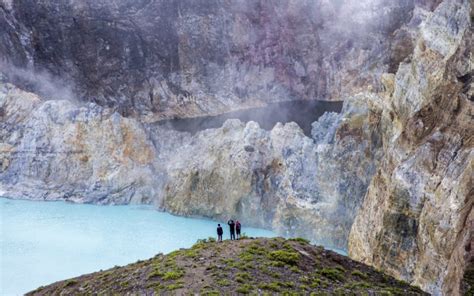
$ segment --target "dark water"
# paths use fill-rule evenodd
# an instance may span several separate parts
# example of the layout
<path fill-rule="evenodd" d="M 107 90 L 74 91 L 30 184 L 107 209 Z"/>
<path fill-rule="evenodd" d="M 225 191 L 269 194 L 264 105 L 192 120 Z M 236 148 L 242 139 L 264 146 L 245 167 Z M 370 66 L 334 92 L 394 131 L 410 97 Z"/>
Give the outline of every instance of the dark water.
<path fill-rule="evenodd" d="M 272 103 L 264 107 L 243 110 L 231 112 L 215 116 L 209 116 L 164 120 L 159 122 L 160 125 L 168 125 L 172 128 L 179 131 L 188 132 L 194 134 L 199 131 L 211 128 L 220 128 L 227 119 L 239 119 L 243 122 L 254 121 L 259 123 L 260 127 L 266 130 L 270 130 L 279 122 L 283 123 L 292 122 L 296 122 L 303 130 L 307 136 L 311 136 L 311 124 L 319 118 L 325 111 L 340 112 L 342 108 L 342 101 L 335 102 L 299 100 L 300 101 L 291 101 Z"/>

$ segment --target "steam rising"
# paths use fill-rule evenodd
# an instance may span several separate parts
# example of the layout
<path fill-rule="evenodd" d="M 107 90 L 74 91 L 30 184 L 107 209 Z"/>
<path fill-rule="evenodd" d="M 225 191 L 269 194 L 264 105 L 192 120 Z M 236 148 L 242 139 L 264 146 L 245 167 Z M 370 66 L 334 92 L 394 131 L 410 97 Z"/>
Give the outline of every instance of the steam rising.
<path fill-rule="evenodd" d="M 283 123 L 292 122 L 296 122 L 307 136 L 311 138 L 312 123 L 316 121 L 324 113 L 328 111 L 336 112 L 340 112 L 342 107 L 342 102 L 306 101 L 290 101 L 286 102 L 272 103 L 264 107 L 255 108 L 231 112 L 215 116 L 207 116 L 191 118 L 183 118 L 159 121 L 159 125 L 163 125 L 170 129 L 185 132 L 189 132 L 193 134 L 201 130 L 212 128 L 217 128 L 222 126 L 227 119 L 238 119 L 243 122 L 253 121 L 258 123 L 260 127 L 266 130 L 270 130 L 279 122 Z"/>
<path fill-rule="evenodd" d="M 74 94 L 83 101 L 92 101 L 103 106 L 116 108 L 122 114 L 147 116 L 153 121 L 163 118 L 200 116 L 259 106 L 272 102 L 291 100 L 343 100 L 345 95 L 368 85 L 375 85 L 387 61 L 383 59 L 390 42 L 380 41 L 411 16 L 414 0 L 293 0 L 272 2 L 239 0 L 233 1 L 156 0 L 152 1 L 119 0 L 113 1 L 73 0 L 69 1 L 44 1 L 28 3 L 23 1 L 1 1 L 3 12 L 0 23 L 6 34 L 0 34 L 1 71 L 12 81 L 49 99 L 74 99 Z M 55 73 L 67 74 L 71 81 L 42 69 L 53 69 Z M 10 65 L 30 65 L 25 69 Z"/>
<path fill-rule="evenodd" d="M 4 74 L 7 78 L 7 80 L 24 88 L 27 90 L 37 93 L 46 99 L 62 100 L 69 100 L 77 102 L 77 100 L 74 94 L 71 84 L 62 79 L 55 77 L 48 72 L 25 68 L 20 68 L 5 62 L 0 62 L 0 72 Z"/>

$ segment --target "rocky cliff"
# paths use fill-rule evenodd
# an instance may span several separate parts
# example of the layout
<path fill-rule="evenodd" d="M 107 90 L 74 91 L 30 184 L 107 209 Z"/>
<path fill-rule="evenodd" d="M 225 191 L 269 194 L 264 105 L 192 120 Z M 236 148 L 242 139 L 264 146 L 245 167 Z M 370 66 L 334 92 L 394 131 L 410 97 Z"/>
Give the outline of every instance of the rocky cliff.
<path fill-rule="evenodd" d="M 372 118 L 366 105 L 367 98 L 376 94 L 339 97 L 343 94 L 381 85 L 377 78 L 382 71 L 395 71 L 399 62 L 409 54 L 418 25 L 435 6 L 436 2 L 410 1 L 395 3 L 383 1 L 344 2 L 310 1 L 283 2 L 274 7 L 258 2 L 183 3 L 179 1 L 119 1 L 117 5 L 78 1 L 54 3 L 47 1 L 3 1 L 1 7 L 3 27 L 0 46 L 4 62 L 4 75 L 0 100 L 2 108 L 2 191 L 5 195 L 38 199 L 63 199 L 80 202 L 109 203 L 153 203 L 162 209 L 181 214 L 213 217 L 244 216 L 250 224 L 277 229 L 280 233 L 305 235 L 336 248 L 346 248 L 348 233 L 380 156 L 380 139 L 377 127 L 368 126 Z M 153 123 L 148 120 L 169 116 L 186 116 L 218 113 L 229 108 L 239 108 L 267 101 L 294 98 L 335 98 L 347 100 L 342 115 L 328 114 L 314 124 L 313 139 L 306 137 L 295 124 L 278 125 L 269 133 L 254 123 L 229 122 L 221 128 L 204 131 L 195 135 L 178 133 Z M 5 82 L 12 82 L 40 93 L 39 97 L 21 90 Z M 235 90 L 238 85 L 245 89 L 246 94 Z M 53 21 L 59 22 L 59 26 L 48 26 Z M 189 105 L 186 98 L 197 98 Z M 148 81 L 145 86 L 134 79 Z M 382 7 L 384 14 L 375 12 Z"/>
<path fill-rule="evenodd" d="M 473 206 L 474 198 L 473 184 L 474 140 L 472 81 L 473 67 L 472 2 L 466 1 L 444 1 L 426 21 L 422 27 L 411 60 L 401 64 L 396 75 L 386 75 L 386 94 L 372 104 L 371 110 L 379 115 L 382 134 L 383 157 L 367 192 L 365 199 L 352 228 L 349 240 L 349 252 L 352 257 L 385 270 L 398 277 L 420 285 L 425 289 L 435 294 L 456 295 L 460 294 L 460 281 L 469 261 L 471 241 L 473 237 L 471 226 L 474 216 Z"/>
<path fill-rule="evenodd" d="M 470 288 L 468 281 L 463 282 L 465 270 L 472 270 L 472 255 L 473 185 L 473 103 L 472 2 L 465 0 L 383 2 L 379 1 L 288 1 L 269 8 L 264 1 L 253 7 L 237 1 L 217 1 L 212 5 L 184 5 L 179 1 L 141 1 L 115 6 L 70 0 L 56 4 L 44 1 L 3 1 L 0 7 L 1 47 L 4 74 L 0 80 L 0 196 L 106 204 L 146 203 L 176 214 L 217 218 L 238 217 L 251 225 L 274 229 L 282 234 L 303 236 L 333 248 L 348 248 L 350 256 L 417 285 L 434 294 L 457 295 Z M 314 122 L 310 138 L 294 123 L 277 124 L 272 130 L 261 129 L 257 123 L 228 120 L 222 127 L 191 133 L 179 132 L 154 121 L 164 117 L 219 113 L 276 100 L 299 98 L 343 99 L 342 113 L 327 113 Z M 166 18 L 150 18 L 150 10 L 166 12 Z M 46 21 L 59 16 L 60 27 L 49 27 Z M 128 67 L 142 58 L 148 61 L 137 69 Z M 346 26 L 336 20 L 352 15 Z M 167 57 L 166 46 L 176 46 L 168 52 L 179 57 Z M 364 28 L 359 35 L 347 28 Z M 62 76 L 64 84 L 58 86 L 57 75 Z M 107 37 L 116 42 L 107 48 Z M 72 47 L 82 48 L 74 56 Z M 144 37 L 135 43 L 134 34 Z M 158 63 L 155 52 L 163 53 Z M 146 54 L 136 54 L 147 47 Z M 226 49 L 230 54 L 217 54 Z"/>
<path fill-rule="evenodd" d="M 378 76 L 385 71 L 395 71 L 398 65 L 411 51 L 414 30 L 427 12 L 432 9 L 437 1 L 406 0 L 402 1 L 373 0 L 315 1 L 306 0 L 273 2 L 261 1 L 128 0 L 112 1 L 75 0 L 59 1 L 1 0 L 0 5 L 0 60 L 3 71 L 13 81 L 43 95 L 62 99 L 66 96 L 114 108 L 124 115 L 138 115 L 149 121 L 172 117 L 185 117 L 218 113 L 241 108 L 261 105 L 267 102 L 298 99 L 340 100 L 343 96 L 368 87 L 379 88 Z"/>
<path fill-rule="evenodd" d="M 81 105 L 65 100 L 43 100 L 34 94 L 23 91 L 5 82 L 0 88 L 1 126 L 0 142 L 2 146 L 0 179 L 2 183 L 0 194 L 8 197 L 110 204 L 146 203 L 177 214 L 218 218 L 239 217 L 251 225 L 274 229 L 283 234 L 311 237 L 328 246 L 345 249 L 353 218 L 373 174 L 380 144 L 375 131 L 368 127 L 368 115 L 364 95 L 347 101 L 342 113 L 327 113 L 313 126 L 313 139 L 306 136 L 296 123 L 277 124 L 270 132 L 260 128 L 256 122 L 243 123 L 238 120 L 229 120 L 220 128 L 203 130 L 194 135 L 184 132 L 178 132 L 161 125 L 143 123 L 92 103 Z"/>

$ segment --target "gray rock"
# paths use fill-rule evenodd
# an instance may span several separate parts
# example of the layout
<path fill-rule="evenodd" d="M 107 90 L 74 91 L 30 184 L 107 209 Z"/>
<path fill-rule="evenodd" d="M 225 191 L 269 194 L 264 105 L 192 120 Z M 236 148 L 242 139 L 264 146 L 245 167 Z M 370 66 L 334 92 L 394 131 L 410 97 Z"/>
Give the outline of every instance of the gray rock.
<path fill-rule="evenodd" d="M 426 4 L 437 2 L 408 0 L 400 1 L 379 0 L 363 1 L 315 1 L 311 0 L 271 2 L 264 1 L 142 0 L 97 1 L 92 0 L 46 1 L 17 0 L 0 3 L 0 53 L 3 62 L 0 67 L 11 80 L 47 97 L 60 99 L 73 98 L 95 102 L 102 106 L 113 107 L 124 115 L 138 115 L 149 121 L 165 118 L 218 114 L 227 111 L 262 105 L 267 102 L 297 99 L 316 99 L 337 100 L 346 95 L 371 87 L 375 89 L 381 88 L 377 77 L 389 69 L 396 69 L 400 61 L 412 52 L 412 18 L 420 19 L 424 15 L 418 11 L 428 11 L 433 8 Z M 395 46 L 398 54 L 389 55 Z"/>
<path fill-rule="evenodd" d="M 271 228 L 281 234 L 302 236 L 335 248 L 349 247 L 350 256 L 419 286 L 436 295 L 460 295 L 463 291 L 462 279 L 472 260 L 472 206 L 473 129 L 472 76 L 472 3 L 466 0 L 421 1 L 356 1 L 324 1 L 289 1 L 271 5 L 265 2 L 126 1 L 104 2 L 72 0 L 68 2 L 35 1 L 2 1 L 0 10 L 0 52 L 10 66 L 1 65 L 6 78 L 0 78 L 0 194 L 8 197 L 110 204 L 146 203 L 176 214 L 224 219 L 235 216 L 249 225 Z M 228 119 L 222 127 L 204 130 L 194 134 L 177 132 L 150 122 L 161 118 L 216 114 L 229 110 L 296 98 L 345 99 L 341 114 L 327 113 L 314 123 L 310 139 L 295 123 L 278 124 L 268 132 L 255 123 Z M 49 26 L 52 19 L 60 21 L 58 26 Z M 40 96 L 22 89 L 36 89 Z M 81 100 L 65 100 L 72 94 Z M 17 82 L 23 87 L 17 87 L 7 81 Z"/>
<path fill-rule="evenodd" d="M 361 152 L 379 149 L 362 138 L 371 138 L 363 131 L 367 109 L 359 108 L 356 113 L 336 115 L 343 124 L 334 127 L 331 143 L 318 143 L 306 136 L 296 123 L 278 124 L 270 131 L 263 130 L 256 122 L 243 123 L 238 120 L 227 120 L 221 128 L 204 130 L 194 135 L 174 131 L 160 126 L 145 124 L 94 104 L 80 105 L 66 100 L 42 101 L 39 97 L 4 83 L 0 106 L 5 112 L 3 127 L 9 132 L 1 134 L 0 143 L 1 160 L 0 194 L 15 198 L 50 200 L 62 199 L 71 201 L 104 204 L 118 204 L 139 203 L 153 204 L 160 209 L 181 215 L 219 218 L 238 217 L 248 225 L 270 228 L 282 234 L 304 236 L 333 247 L 342 249 L 346 247 L 349 229 L 374 168 L 375 157 L 367 159 Z M 366 100 L 361 96 L 345 103 L 363 105 Z M 315 125 L 324 125 L 325 119 Z"/>
<path fill-rule="evenodd" d="M 472 20 L 469 15 L 473 2 L 447 0 L 442 2 L 424 23 L 410 63 L 402 64 L 394 78 L 386 77 L 387 91 L 381 100 L 373 100 L 371 112 L 380 117 L 384 155 L 368 189 L 367 194 L 352 227 L 349 240 L 349 252 L 350 256 L 412 283 L 435 295 L 460 295 L 469 287 L 467 283 L 462 284 L 464 273 L 472 268 L 473 254 L 470 250 L 473 241 L 472 228 L 474 218 L 472 177 L 474 159 L 473 124 L 474 105 L 462 88 L 463 81 L 459 79 L 459 64 L 472 65 Z"/>

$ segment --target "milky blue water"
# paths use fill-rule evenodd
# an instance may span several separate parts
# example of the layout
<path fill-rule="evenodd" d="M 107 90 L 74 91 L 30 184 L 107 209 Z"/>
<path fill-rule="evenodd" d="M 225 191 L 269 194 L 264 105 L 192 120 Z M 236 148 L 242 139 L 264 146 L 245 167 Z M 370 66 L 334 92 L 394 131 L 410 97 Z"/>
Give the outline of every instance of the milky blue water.
<path fill-rule="evenodd" d="M 92 272 L 149 258 L 160 252 L 165 253 L 184 247 L 189 247 L 199 239 L 215 235 L 216 221 L 178 217 L 155 211 L 149 207 L 139 206 L 103 206 L 72 204 L 63 202 L 25 201 L 0 198 L 0 295 L 17 295 L 56 281 Z M 270 231 L 244 227 L 243 232 L 250 236 L 261 237 L 270 237 L 275 235 Z"/>

